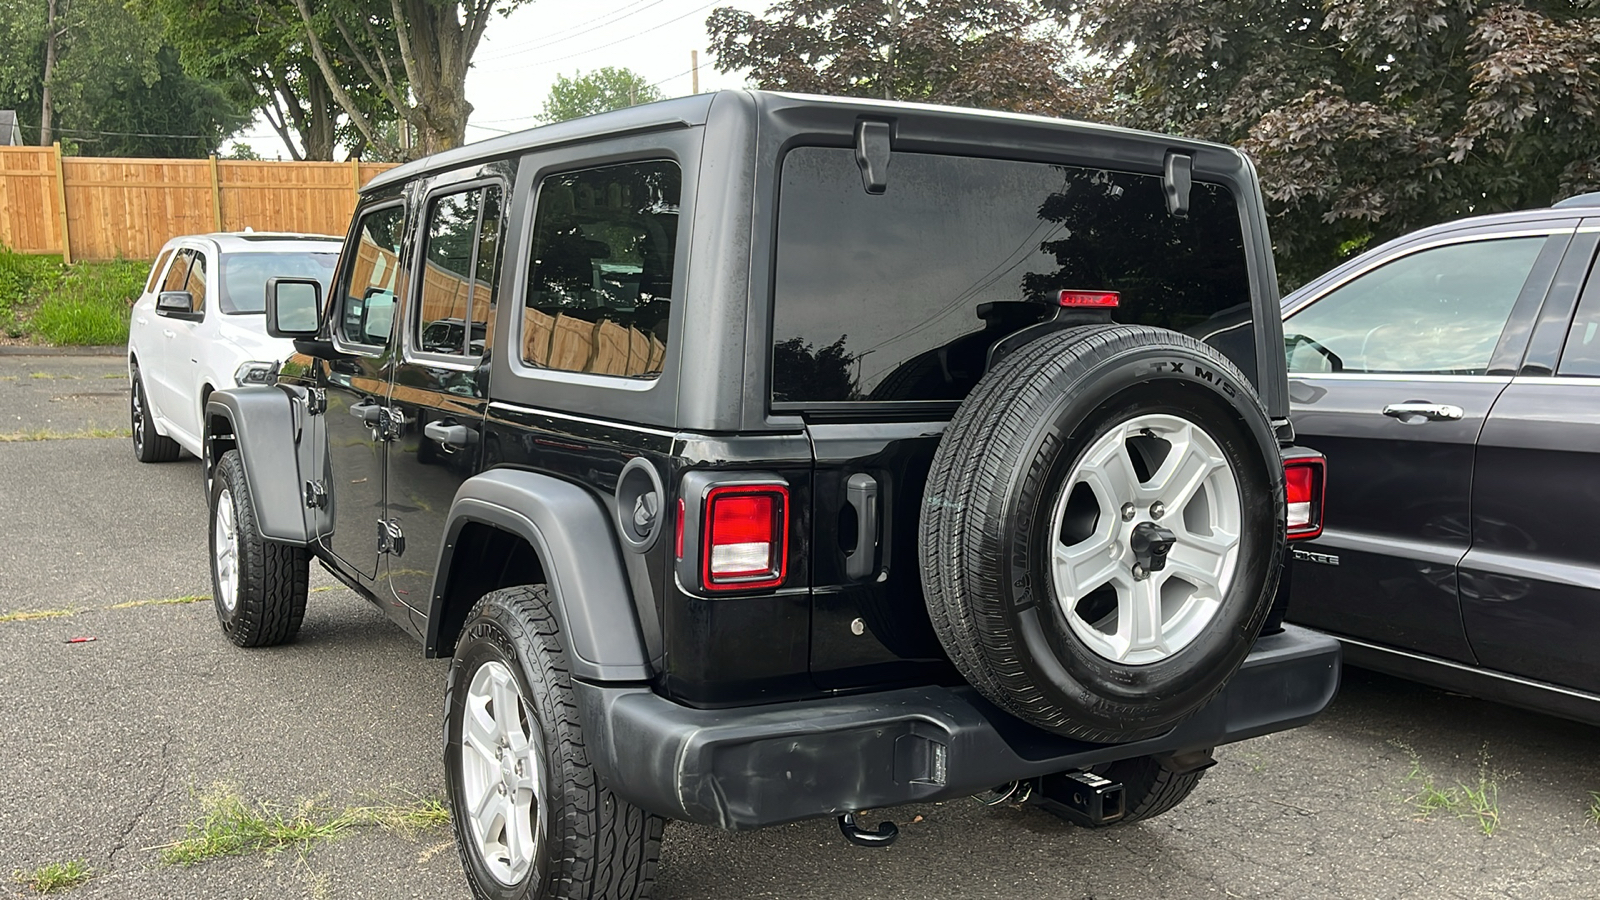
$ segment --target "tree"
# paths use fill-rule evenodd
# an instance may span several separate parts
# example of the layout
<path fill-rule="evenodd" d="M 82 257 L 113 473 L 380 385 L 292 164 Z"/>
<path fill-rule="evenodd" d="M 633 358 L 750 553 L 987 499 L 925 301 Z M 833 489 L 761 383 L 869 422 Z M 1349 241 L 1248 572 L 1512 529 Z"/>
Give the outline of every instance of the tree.
<path fill-rule="evenodd" d="M 1553 0 L 1270 0 L 1217 0 L 1203 4 L 1175 4 L 1157 0 L 1048 0 L 1060 16 L 1079 15 L 1086 43 L 1109 62 L 1107 116 L 1125 124 L 1238 144 L 1258 160 L 1271 213 L 1280 271 L 1289 285 L 1305 280 L 1364 247 L 1416 228 L 1470 214 L 1543 206 L 1563 196 L 1600 185 L 1600 53 L 1600 5 Z"/>
<path fill-rule="evenodd" d="M 335 99 L 366 142 L 392 158 L 401 150 L 383 136 L 381 125 L 362 106 L 338 72 L 342 65 L 360 73 L 402 119 L 418 132 L 421 153 L 431 153 L 461 145 L 472 106 L 465 98 L 465 81 L 471 61 L 492 14 L 507 14 L 529 0 L 352 0 L 320 3 L 314 12 L 308 0 L 293 0 L 309 51 Z"/>
<path fill-rule="evenodd" d="M 234 100 L 257 111 L 278 134 L 294 160 L 332 160 L 338 147 L 345 146 L 351 159 L 360 156 L 366 148 L 366 139 L 348 120 L 307 47 L 299 14 L 290 0 L 134 0 L 148 14 L 161 14 L 170 24 L 167 37 L 181 52 L 185 70 L 204 77 L 216 78 L 233 87 Z M 333 66 L 349 95 L 372 121 L 380 123 L 396 115 L 378 89 L 367 82 L 364 73 L 340 61 Z"/>
<path fill-rule="evenodd" d="M 231 100 L 225 83 L 184 73 L 176 51 L 163 40 L 164 23 L 159 19 L 145 20 L 116 0 L 34 0 L 28 4 L 13 3 L 0 10 L 0 36 L 10 51 L 0 66 L 0 107 L 14 106 L 24 113 L 24 135 L 42 144 L 61 139 L 95 155 L 205 157 L 248 121 L 248 113 Z"/>
<path fill-rule="evenodd" d="M 549 124 L 659 100 L 662 96 L 661 91 L 638 74 L 628 69 L 607 66 L 584 75 L 576 74 L 572 77 L 558 75 L 544 104 L 541 119 Z"/>
<path fill-rule="evenodd" d="M 1069 63 L 1060 23 L 1051 18 L 1038 0 L 777 0 L 762 18 L 734 8 L 716 8 L 707 21 L 711 53 L 720 72 L 748 70 L 752 81 L 762 89 L 914 101 L 1060 115 L 1084 115 L 1098 105 Z"/>

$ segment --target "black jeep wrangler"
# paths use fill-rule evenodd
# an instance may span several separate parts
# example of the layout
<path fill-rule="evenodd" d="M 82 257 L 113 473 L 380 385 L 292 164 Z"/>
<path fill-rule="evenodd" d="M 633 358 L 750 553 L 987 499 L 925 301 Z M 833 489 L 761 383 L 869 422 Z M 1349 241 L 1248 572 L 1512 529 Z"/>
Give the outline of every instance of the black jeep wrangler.
<path fill-rule="evenodd" d="M 1282 624 L 1285 542 L 1319 530 L 1322 457 L 1292 446 L 1276 282 L 1258 185 L 1249 161 L 1228 147 L 1043 118 L 918 106 L 732 91 L 653 104 L 489 140 L 398 167 L 366 187 L 326 303 L 316 282 L 281 278 L 267 286 L 268 327 L 299 350 L 262 384 L 212 394 L 206 420 L 216 606 L 225 633 L 241 647 L 290 641 L 302 621 L 311 558 L 421 639 L 428 656 L 450 656 L 444 757 L 461 859 L 478 897 L 642 897 L 651 889 L 665 819 L 742 829 L 831 815 L 854 844 L 888 844 L 894 828 L 856 823 L 860 810 L 974 794 L 1034 802 L 1087 827 L 1133 822 L 1169 810 L 1194 788 L 1217 745 L 1296 726 L 1319 714 L 1338 687 L 1336 643 Z"/>

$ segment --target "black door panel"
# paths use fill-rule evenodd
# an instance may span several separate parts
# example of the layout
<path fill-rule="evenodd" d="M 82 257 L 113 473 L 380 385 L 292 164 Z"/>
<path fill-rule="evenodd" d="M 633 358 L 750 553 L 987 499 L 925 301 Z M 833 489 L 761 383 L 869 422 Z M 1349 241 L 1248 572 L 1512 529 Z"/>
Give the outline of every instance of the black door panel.
<path fill-rule="evenodd" d="M 350 572 L 369 582 L 376 577 L 378 554 L 378 526 L 384 515 L 384 428 L 377 416 L 384 408 L 388 387 L 388 359 L 362 356 L 319 363 L 322 377 L 318 382 L 326 393 L 327 407 L 322 417 L 328 452 L 323 480 L 328 494 L 332 532 L 322 537 L 323 545 L 341 560 Z"/>
<path fill-rule="evenodd" d="M 1293 621 L 1393 646 L 1470 663 L 1472 656 L 1461 625 L 1456 593 L 1456 566 L 1469 547 L 1469 502 L 1475 441 L 1486 415 L 1509 379 L 1472 377 L 1414 380 L 1410 377 L 1300 376 L 1291 377 L 1290 393 L 1298 440 L 1327 454 L 1328 470 L 1324 535 L 1304 549 L 1340 559 L 1337 567 L 1301 560 L 1290 606 Z M 1387 406 L 1413 403 L 1460 408 L 1460 419 L 1429 419 L 1417 414 L 1395 418 L 1382 412 Z"/>
<path fill-rule="evenodd" d="M 819 687 L 838 688 L 924 678 L 949 666 L 929 620 L 919 576 L 917 524 L 928 470 L 945 423 L 811 425 L 809 429 L 816 459 L 813 502 L 813 596 L 811 667 Z M 876 494 L 875 504 L 861 502 L 864 487 Z M 852 499 L 852 477 L 856 479 L 855 503 Z"/>
<path fill-rule="evenodd" d="M 1600 511 L 1600 378 L 1518 379 L 1502 393 L 1485 426 L 1480 441 L 1473 490 L 1473 547 L 1461 564 L 1461 595 L 1464 620 L 1473 649 L 1483 666 L 1523 677 L 1589 691 L 1600 691 L 1600 530 L 1592 525 Z"/>

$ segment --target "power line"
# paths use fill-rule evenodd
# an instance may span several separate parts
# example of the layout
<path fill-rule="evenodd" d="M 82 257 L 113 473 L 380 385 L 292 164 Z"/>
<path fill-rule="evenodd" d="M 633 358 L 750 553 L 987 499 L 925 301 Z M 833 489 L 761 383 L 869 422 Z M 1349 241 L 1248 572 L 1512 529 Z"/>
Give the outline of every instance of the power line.
<path fill-rule="evenodd" d="M 86 135 L 155 138 L 190 139 L 212 139 L 218 136 L 214 134 L 185 134 L 115 131 L 75 128 L 52 125 L 52 132 L 67 135 Z M 267 139 L 279 137 L 275 134 L 233 134 L 223 136 L 224 140 L 239 138 L 254 139 Z M 19 128 L 31 130 L 38 134 L 42 132 L 41 126 L 23 122 L 16 122 Z"/>
<path fill-rule="evenodd" d="M 524 46 L 502 53 L 484 57 L 482 61 L 488 62 L 520 55 L 567 41 L 571 39 L 611 25 L 617 22 L 658 5 L 665 0 L 635 0 L 631 7 L 625 7 L 612 13 L 613 18 L 591 24 L 586 28 L 579 26 L 574 26 L 547 37 L 547 40 Z M 637 9 L 642 3 L 647 4 Z"/>
<path fill-rule="evenodd" d="M 652 33 L 664 27 L 701 12 L 727 0 L 712 0 L 712 1 L 643 31 L 591 48 L 564 56 L 498 70 L 497 73 L 506 73 L 520 71 L 565 61 L 590 54 Z"/>

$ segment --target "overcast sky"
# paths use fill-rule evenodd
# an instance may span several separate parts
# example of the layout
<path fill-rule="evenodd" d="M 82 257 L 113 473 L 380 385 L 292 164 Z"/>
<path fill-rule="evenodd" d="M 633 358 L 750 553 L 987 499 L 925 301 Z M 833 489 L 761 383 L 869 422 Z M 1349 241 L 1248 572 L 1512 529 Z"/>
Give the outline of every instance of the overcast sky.
<path fill-rule="evenodd" d="M 557 75 L 570 75 L 608 66 L 629 68 L 657 84 L 667 98 L 691 93 L 691 51 L 700 51 L 700 91 L 743 86 L 743 76 L 718 74 L 707 55 L 705 20 L 714 7 L 731 6 L 759 13 L 767 7 L 768 0 L 534 0 L 506 17 L 496 16 L 487 29 L 467 81 L 467 99 L 475 106 L 465 135 L 468 142 L 538 125 L 536 118 Z M 242 139 L 266 159 L 291 158 L 272 129 L 259 119 Z"/>

